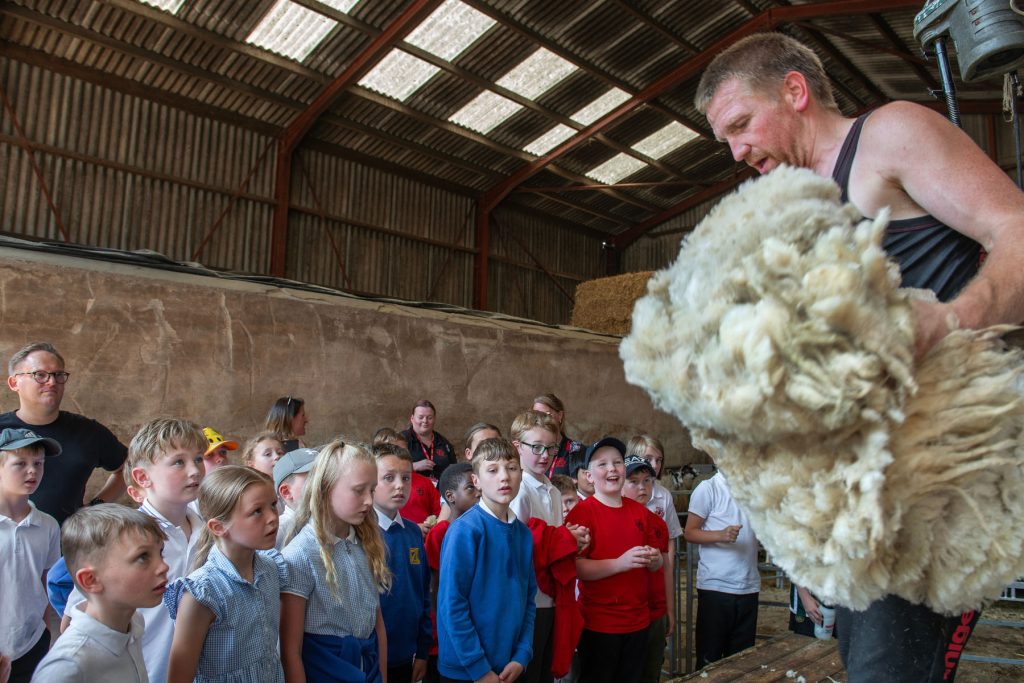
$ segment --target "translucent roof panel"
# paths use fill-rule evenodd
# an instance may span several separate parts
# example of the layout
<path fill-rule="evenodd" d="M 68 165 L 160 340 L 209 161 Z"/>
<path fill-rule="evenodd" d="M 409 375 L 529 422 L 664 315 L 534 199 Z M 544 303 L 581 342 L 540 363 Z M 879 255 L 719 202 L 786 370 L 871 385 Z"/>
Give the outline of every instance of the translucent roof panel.
<path fill-rule="evenodd" d="M 447 0 L 408 35 L 405 41 L 448 61 L 452 61 L 495 24 L 495 20 L 458 0 Z"/>
<path fill-rule="evenodd" d="M 491 91 L 484 91 L 452 116 L 449 120 L 472 130 L 485 134 L 520 110 L 521 105 Z"/>
<path fill-rule="evenodd" d="M 635 157 L 621 153 L 591 170 L 585 174 L 605 184 L 615 184 L 623 178 L 644 168 L 646 164 Z"/>
<path fill-rule="evenodd" d="M 360 85 L 402 102 L 418 89 L 439 71 L 439 68 L 401 50 L 393 49 L 359 81 Z"/>
<path fill-rule="evenodd" d="M 572 128 L 563 124 L 559 124 L 533 141 L 523 148 L 525 151 L 538 156 L 542 156 L 552 149 L 557 145 L 571 137 L 576 131 Z"/>
<path fill-rule="evenodd" d="M 617 88 L 613 88 L 603 95 L 571 115 L 571 119 L 584 125 L 589 125 L 629 99 L 629 94 Z"/>
<path fill-rule="evenodd" d="M 559 82 L 578 69 L 575 65 L 544 48 L 540 48 L 498 80 L 497 84 L 522 96 L 531 99 L 535 99 Z"/>
<path fill-rule="evenodd" d="M 698 134 L 678 122 L 673 121 L 653 134 L 633 145 L 633 149 L 649 157 L 657 159 L 698 137 Z"/>
<path fill-rule="evenodd" d="M 176 13 L 181 7 L 184 4 L 185 0 L 139 0 L 143 3 L 171 13 Z"/>
<path fill-rule="evenodd" d="M 278 0 L 267 13 L 246 39 L 248 43 L 299 61 L 304 60 L 329 33 L 338 24 L 333 19 L 288 0 Z M 347 12 L 359 0 L 319 0 L 323 4 L 342 12 Z"/>

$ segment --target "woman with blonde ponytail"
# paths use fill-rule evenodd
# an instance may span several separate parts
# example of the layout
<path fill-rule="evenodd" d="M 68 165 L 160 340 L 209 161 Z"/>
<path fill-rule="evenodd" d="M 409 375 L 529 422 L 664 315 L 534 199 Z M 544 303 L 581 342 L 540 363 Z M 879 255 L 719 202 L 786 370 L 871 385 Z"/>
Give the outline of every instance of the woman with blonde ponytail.
<path fill-rule="evenodd" d="M 323 446 L 307 479 L 291 536 L 283 553 L 292 583 L 282 594 L 281 657 L 287 683 L 304 683 L 308 680 L 348 683 L 375 683 L 381 681 L 381 662 L 386 662 L 386 636 L 380 610 L 380 593 L 392 585 L 384 546 L 372 504 L 372 494 L 377 482 L 376 462 L 366 446 L 337 439 Z"/>
<path fill-rule="evenodd" d="M 275 493 L 272 480 L 264 474 L 249 467 L 226 465 L 215 470 L 205 477 L 199 489 L 198 504 L 200 513 L 207 521 L 197 545 L 191 574 L 186 578 L 179 578 L 166 589 L 164 601 L 175 624 L 167 676 L 168 683 L 215 681 L 229 683 L 284 683 L 284 672 L 277 652 L 281 594 L 289 582 L 284 560 L 274 548 L 278 524 Z"/>

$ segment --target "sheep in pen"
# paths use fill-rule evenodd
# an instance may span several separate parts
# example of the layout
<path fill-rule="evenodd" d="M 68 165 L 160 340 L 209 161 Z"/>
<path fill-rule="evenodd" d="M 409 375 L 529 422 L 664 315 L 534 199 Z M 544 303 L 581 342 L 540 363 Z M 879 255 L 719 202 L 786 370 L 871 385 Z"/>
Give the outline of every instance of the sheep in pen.
<path fill-rule="evenodd" d="M 619 349 L 629 381 L 647 390 L 657 406 L 674 414 L 691 430 L 695 445 L 713 456 L 762 543 L 791 578 L 828 602 L 859 610 L 890 593 L 948 615 L 979 608 L 1024 571 L 1024 410 L 1021 350 L 1003 343 L 1008 327 L 954 331 L 915 364 L 912 298 L 923 293 L 901 288 L 899 272 L 880 247 L 888 217 L 862 221 L 854 207 L 840 205 L 838 187 L 808 170 L 783 168 L 746 184 L 717 205 L 684 242 L 675 264 L 653 276 L 633 312 L 632 330 Z"/>

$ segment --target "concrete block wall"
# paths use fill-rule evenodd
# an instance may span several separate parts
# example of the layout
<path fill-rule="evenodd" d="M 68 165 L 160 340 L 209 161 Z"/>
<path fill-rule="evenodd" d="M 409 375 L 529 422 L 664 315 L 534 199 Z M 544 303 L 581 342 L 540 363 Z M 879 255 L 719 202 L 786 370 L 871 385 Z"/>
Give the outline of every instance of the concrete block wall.
<path fill-rule="evenodd" d="M 690 445 L 687 433 L 673 417 L 655 410 L 644 393 L 626 383 L 617 351 L 618 339 L 581 331 L 459 314 L 149 268 L 0 247 L 0 356 L 5 359 L 29 341 L 48 340 L 66 357 L 70 374 L 63 408 L 101 420 L 126 443 L 140 424 L 156 416 L 184 416 L 241 442 L 260 429 L 272 400 L 285 394 L 304 398 L 310 418 L 306 441 L 313 446 L 339 433 L 367 440 L 379 426 L 405 427 L 414 400 L 427 397 L 438 407 L 437 429 L 458 446 L 467 427 L 478 420 L 493 422 L 506 432 L 516 413 L 530 407 L 533 395 L 551 391 L 567 405 L 567 433 L 587 441 L 609 433 L 625 438 L 638 431 L 649 430 L 665 441 L 668 465 L 705 461 Z M 0 410 L 18 407 L 14 393 L 0 392 Z"/>

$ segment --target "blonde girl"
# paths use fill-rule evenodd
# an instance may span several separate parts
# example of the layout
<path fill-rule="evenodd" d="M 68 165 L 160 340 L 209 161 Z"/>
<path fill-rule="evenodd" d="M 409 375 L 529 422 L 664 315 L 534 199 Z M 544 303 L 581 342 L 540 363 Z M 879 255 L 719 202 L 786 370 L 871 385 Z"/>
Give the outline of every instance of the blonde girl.
<path fill-rule="evenodd" d="M 214 681 L 226 683 L 284 683 L 284 673 L 277 652 L 281 593 L 287 585 L 287 572 L 284 560 L 274 549 L 278 524 L 275 493 L 272 479 L 249 467 L 226 465 L 215 470 L 205 477 L 199 489 L 198 504 L 200 513 L 207 521 L 197 545 L 192 573 L 168 586 L 163 600 L 175 622 L 167 676 L 168 683 Z"/>
<path fill-rule="evenodd" d="M 353 683 L 375 683 L 382 680 L 381 662 L 386 662 L 386 637 L 380 610 L 380 593 L 390 588 L 391 576 L 386 559 L 386 552 L 372 503 L 377 477 L 376 463 L 367 446 L 337 440 L 323 446 L 309 475 L 295 520 L 294 535 L 283 551 L 291 583 L 282 595 L 281 656 L 287 683 L 304 683 L 308 680 Z"/>
<path fill-rule="evenodd" d="M 243 451 L 243 460 L 245 465 L 261 472 L 272 478 L 274 464 L 286 453 L 282 443 L 275 433 L 267 431 L 256 435 L 247 442 Z"/>

